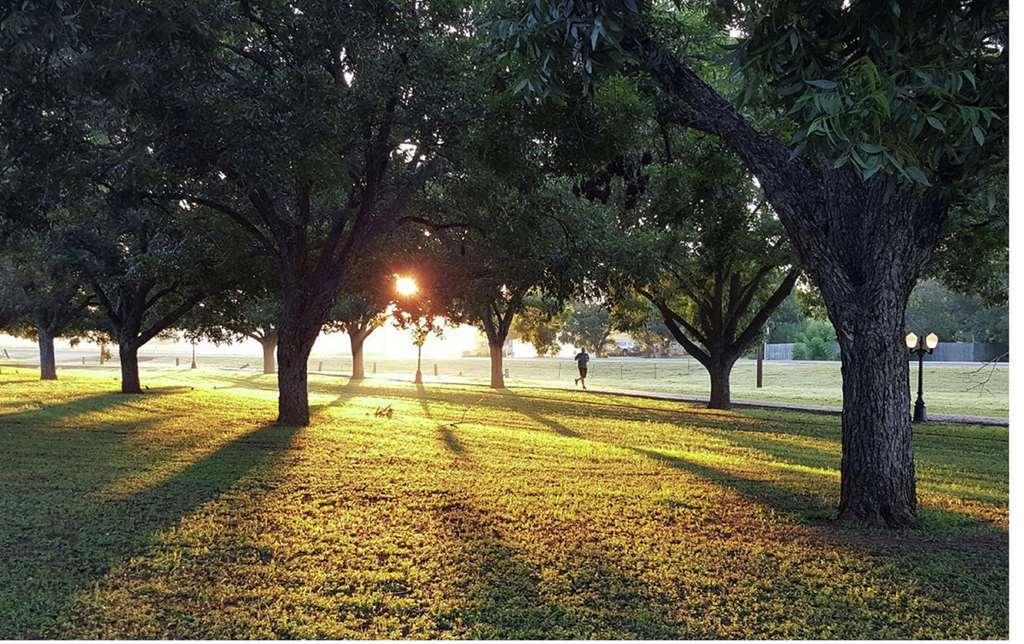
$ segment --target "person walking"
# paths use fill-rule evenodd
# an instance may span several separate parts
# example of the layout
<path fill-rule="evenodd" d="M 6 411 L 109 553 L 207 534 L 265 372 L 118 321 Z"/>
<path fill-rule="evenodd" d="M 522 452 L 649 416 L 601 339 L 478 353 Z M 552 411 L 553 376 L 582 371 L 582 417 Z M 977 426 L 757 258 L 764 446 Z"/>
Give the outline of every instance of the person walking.
<path fill-rule="evenodd" d="M 588 371 L 588 363 L 591 358 L 584 347 L 574 358 L 577 363 L 579 373 L 579 377 L 575 379 L 575 384 L 582 384 L 582 389 L 587 390 L 585 381 Z"/>

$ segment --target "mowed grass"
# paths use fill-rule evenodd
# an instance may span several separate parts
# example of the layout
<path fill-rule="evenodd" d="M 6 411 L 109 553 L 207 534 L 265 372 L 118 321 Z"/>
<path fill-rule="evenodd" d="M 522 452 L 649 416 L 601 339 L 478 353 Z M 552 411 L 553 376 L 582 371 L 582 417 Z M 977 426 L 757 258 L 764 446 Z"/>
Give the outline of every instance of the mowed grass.
<path fill-rule="evenodd" d="M 756 368 L 753 362 L 744 360 L 734 366 L 730 381 L 733 399 L 841 407 L 842 403 L 842 383 L 840 366 L 838 362 L 764 363 L 764 387 L 756 388 Z M 925 397 L 929 412 L 1009 418 L 1009 370 L 1007 362 L 997 366 L 924 364 Z M 590 389 L 618 389 L 708 397 L 710 390 L 708 373 L 693 359 L 596 358 L 591 360 L 588 381 Z M 572 359 L 539 358 L 507 359 L 503 362 L 509 373 L 507 385 L 573 388 L 577 370 Z M 428 382 L 488 383 L 490 374 L 489 358 L 449 358 L 436 360 L 428 358 L 422 362 L 422 372 Z M 383 377 L 411 379 L 416 367 L 416 360 L 371 357 L 366 358 L 366 370 Z M 244 365 L 251 375 L 261 368 L 261 357 L 254 355 L 199 355 L 199 363 L 205 367 L 237 370 Z M 159 374 L 176 372 L 175 359 L 185 366 L 190 364 L 190 356 L 168 354 L 155 347 L 142 355 L 143 368 Z M 311 372 L 351 373 L 351 358 L 347 356 L 314 354 L 308 365 Z M 11 349 L 12 360 L 0 361 L 0 369 L 19 365 L 26 369 L 38 362 L 37 351 L 32 348 Z M 917 389 L 917 363 L 911 365 L 908 381 L 908 415 Z M 60 368 L 75 371 L 83 369 L 79 358 L 64 358 Z M 95 366 L 96 356 L 89 352 L 87 361 Z M 106 367 L 116 374 L 116 359 Z"/>
<path fill-rule="evenodd" d="M 535 389 L 498 392 L 479 387 L 313 378 L 315 419 L 301 430 L 275 425 L 274 377 L 198 371 L 144 373 L 145 395 L 119 395 L 110 372 L 65 372 L 59 383 L 38 382 L 33 372 L 4 369 L 0 383 L 0 637 L 151 638 L 397 638 L 401 637 L 520 638 L 982 638 L 1008 635 L 1008 461 L 1006 428 L 931 425 L 915 428 L 921 527 L 901 532 L 836 524 L 832 519 L 838 495 L 839 427 L 835 417 L 761 411 L 713 412 L 678 403 Z"/>

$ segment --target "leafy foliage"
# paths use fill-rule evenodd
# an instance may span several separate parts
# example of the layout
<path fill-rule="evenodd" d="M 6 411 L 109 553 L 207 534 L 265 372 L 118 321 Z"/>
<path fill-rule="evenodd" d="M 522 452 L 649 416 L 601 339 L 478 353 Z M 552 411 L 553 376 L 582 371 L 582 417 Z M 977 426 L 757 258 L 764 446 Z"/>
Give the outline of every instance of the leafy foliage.
<path fill-rule="evenodd" d="M 797 0 L 739 1 L 718 3 L 741 34 L 729 57 L 745 81 L 741 101 L 762 100 L 776 107 L 794 124 L 793 151 L 828 160 L 835 168 L 850 163 L 867 179 L 880 171 L 899 174 L 912 182 L 928 185 L 931 177 L 960 172 L 988 153 L 979 149 L 987 144 L 998 148 L 1007 131 L 1008 51 L 1008 3 L 990 0 L 919 2 L 900 0 L 869 0 L 856 2 Z"/>
<path fill-rule="evenodd" d="M 836 335 L 834 327 L 827 320 L 810 320 L 802 332 L 796 336 L 793 351 L 793 360 L 834 360 L 838 358 L 838 349 L 836 345 Z"/>
<path fill-rule="evenodd" d="M 511 329 L 511 333 L 523 342 L 527 342 L 533 346 L 539 356 L 557 355 L 561 347 L 559 337 L 572 311 L 569 307 L 540 297 L 528 295 L 524 300 L 524 308 L 514 320 Z"/>

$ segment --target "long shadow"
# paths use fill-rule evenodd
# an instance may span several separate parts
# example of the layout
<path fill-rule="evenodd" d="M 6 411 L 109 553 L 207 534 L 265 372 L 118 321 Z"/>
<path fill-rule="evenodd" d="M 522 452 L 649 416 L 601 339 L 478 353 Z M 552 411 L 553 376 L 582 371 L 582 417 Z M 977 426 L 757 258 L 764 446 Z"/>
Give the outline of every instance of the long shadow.
<path fill-rule="evenodd" d="M 85 414 L 102 412 L 135 400 L 144 400 L 148 397 L 163 395 L 163 392 L 156 391 L 149 394 L 141 394 L 128 396 L 115 392 L 107 392 L 76 397 L 56 404 L 41 400 L 28 402 L 37 406 L 26 408 L 24 404 L 12 411 L 0 413 L 0 423 L 10 425 L 32 424 L 36 425 L 51 426 L 67 418 Z"/>
<path fill-rule="evenodd" d="M 466 637 L 485 639 L 574 639 L 598 636 L 635 639 L 672 639 L 681 636 L 682 626 L 667 619 L 671 603 L 652 596 L 645 585 L 628 577 L 601 558 L 577 549 L 570 556 L 571 562 L 562 561 L 557 564 L 570 578 L 570 592 L 583 592 L 586 600 L 564 604 L 552 600 L 541 589 L 541 563 L 532 560 L 538 555 L 517 549 L 502 535 L 503 527 L 482 508 L 468 500 L 454 499 L 436 509 L 436 517 L 442 529 L 456 546 L 454 566 L 458 576 L 466 581 L 462 589 L 470 601 L 458 607 L 459 621 L 470 627 Z"/>
<path fill-rule="evenodd" d="M 443 423 L 437 425 L 436 429 L 444 445 L 449 452 L 461 456 L 465 454 L 465 448 L 455 433 L 454 425 L 450 423 Z M 433 421 L 434 417 L 428 402 L 429 397 L 426 389 L 422 383 L 416 383 L 417 399 L 426 418 Z"/>
<path fill-rule="evenodd" d="M 17 520 L 0 522 L 0 545 L 5 563 L 0 590 L 0 638 L 33 638 L 60 633 L 59 626 L 76 593 L 102 579 L 124 560 L 146 551 L 158 533 L 174 525 L 198 507 L 241 482 L 246 476 L 272 464 L 289 446 L 298 429 L 269 424 L 238 437 L 156 485 L 124 498 L 98 499 L 62 487 L 63 479 L 56 473 L 28 487 L 33 496 L 9 495 L 6 484 L 0 500 L 6 516 L 18 516 Z M 88 462 L 64 463 L 64 467 L 87 468 Z M 82 460 L 69 453 L 68 460 Z"/>
<path fill-rule="evenodd" d="M 328 392 L 337 394 L 335 398 L 330 402 L 313 405 L 310 408 L 312 416 L 319 416 L 331 408 L 345 403 L 363 393 L 363 382 L 359 380 L 355 380 L 349 379 L 345 384 L 328 387 Z"/>
<path fill-rule="evenodd" d="M 526 416 L 532 420 L 547 427 L 557 433 L 563 436 L 575 438 L 581 438 L 580 434 L 560 423 L 549 418 L 537 411 L 536 406 L 520 398 L 516 393 L 509 389 L 503 389 L 500 394 L 509 400 L 508 408 Z"/>
<path fill-rule="evenodd" d="M 799 493 L 792 489 L 695 462 L 687 458 L 647 449 L 631 448 L 635 452 L 673 468 L 685 471 L 732 491 L 748 501 L 771 508 L 801 524 L 820 541 L 842 549 L 897 562 L 903 574 L 916 579 L 925 591 L 937 590 L 934 596 L 941 598 L 963 594 L 958 586 L 966 580 L 976 580 L 988 589 L 1008 585 L 1008 533 L 999 527 L 959 512 L 933 508 L 923 509 L 929 521 L 942 524 L 938 532 L 925 525 L 918 529 L 895 531 L 835 522 L 835 508 L 825 503 L 821 497 Z M 976 608 L 979 613 L 990 607 L 981 605 L 981 593 L 962 597 L 963 602 L 979 604 Z M 966 526 L 967 530 L 948 530 L 950 526 Z M 802 477 L 813 476 L 801 472 Z"/>

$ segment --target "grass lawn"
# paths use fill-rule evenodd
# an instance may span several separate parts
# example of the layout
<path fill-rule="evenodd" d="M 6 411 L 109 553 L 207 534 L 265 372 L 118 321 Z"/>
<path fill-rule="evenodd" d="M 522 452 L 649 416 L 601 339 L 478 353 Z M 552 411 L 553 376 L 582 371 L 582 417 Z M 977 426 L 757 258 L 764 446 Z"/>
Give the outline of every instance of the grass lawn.
<path fill-rule="evenodd" d="M 842 406 L 840 367 L 838 363 L 792 363 L 766 362 L 764 366 L 764 388 L 756 388 L 755 364 L 743 360 L 734 367 L 731 379 L 733 399 Z M 925 363 L 925 398 L 930 412 L 1007 418 L 1009 410 L 1009 369 L 1006 363 L 993 369 L 974 366 L 954 366 Z M 708 374 L 694 359 L 592 359 L 588 383 L 591 388 L 622 389 L 706 396 L 710 390 Z M 569 359 L 505 359 L 509 386 L 572 387 L 576 372 L 575 363 Z M 422 369 L 427 381 L 453 381 L 485 384 L 489 382 L 490 367 L 488 358 L 449 358 L 441 360 L 424 359 Z M 376 367 L 378 375 L 411 379 L 416 367 L 416 360 L 366 357 L 367 373 Z M 201 355 L 198 362 L 203 366 L 237 369 L 245 364 L 252 374 L 262 365 L 261 357 L 253 355 Z M 309 362 L 310 371 L 351 373 L 350 356 L 314 355 Z M 152 349 L 142 355 L 142 366 L 145 370 L 174 372 L 175 356 Z M 20 364 L 27 367 L 38 362 L 37 350 L 30 348 L 11 349 L 13 360 L 0 361 L 0 369 Z M 83 353 L 76 359 L 66 359 L 61 366 L 65 370 L 81 369 L 81 356 L 94 364 L 97 356 Z M 916 394 L 916 362 L 911 370 L 908 391 L 908 415 L 911 407 L 911 394 Z M 190 356 L 177 356 L 182 365 L 189 365 Z M 108 365 L 116 371 L 116 360 Z"/>
<path fill-rule="evenodd" d="M 38 382 L 34 371 L 3 369 L 0 383 L 0 638 L 542 637 L 725 638 L 979 638 L 1008 636 L 1008 429 L 934 425 L 915 429 L 921 527 L 902 532 L 837 525 L 831 519 L 838 494 L 838 418 L 763 411 L 713 412 L 677 403 L 524 388 L 499 393 L 479 387 L 313 378 L 314 424 L 299 430 L 275 426 L 274 377 L 185 370 L 142 374 L 152 389 L 142 396 L 119 395 L 113 371 L 65 370 L 59 383 Z"/>

